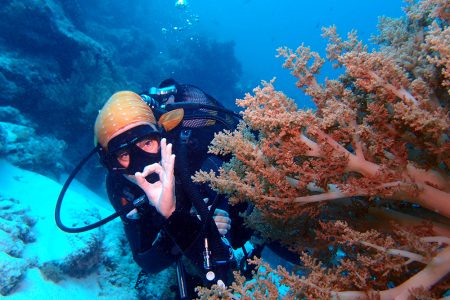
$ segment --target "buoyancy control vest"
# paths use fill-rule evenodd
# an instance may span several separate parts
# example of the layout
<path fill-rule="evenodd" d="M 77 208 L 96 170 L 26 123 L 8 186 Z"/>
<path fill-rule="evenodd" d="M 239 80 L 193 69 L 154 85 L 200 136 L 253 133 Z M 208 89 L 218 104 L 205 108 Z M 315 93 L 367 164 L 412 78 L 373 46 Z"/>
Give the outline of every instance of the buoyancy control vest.
<path fill-rule="evenodd" d="M 195 171 L 200 169 L 200 163 L 206 158 L 209 145 L 214 137 L 214 134 L 225 129 L 231 130 L 236 128 L 240 116 L 227 110 L 215 99 L 196 86 L 186 84 L 181 85 L 171 80 L 165 80 L 158 89 L 154 88 L 150 89 L 148 95 L 144 94 L 143 99 L 149 97 L 153 99 L 157 98 L 160 105 L 161 112 L 183 107 L 185 116 L 182 122 L 178 127 L 168 133 L 168 140 L 174 142 L 178 164 L 178 174 L 182 183 L 183 191 L 192 202 L 203 223 L 203 236 L 198 237 L 205 240 L 209 248 L 204 250 L 212 253 L 204 253 L 204 269 L 212 269 L 214 264 L 216 268 L 222 263 L 227 263 L 230 258 L 230 245 L 224 242 L 212 218 L 215 210 L 220 202 L 224 201 L 223 195 L 217 195 L 215 199 L 210 199 L 210 207 L 205 203 L 197 185 L 192 182 L 191 176 Z M 208 254 L 215 259 L 210 260 Z"/>

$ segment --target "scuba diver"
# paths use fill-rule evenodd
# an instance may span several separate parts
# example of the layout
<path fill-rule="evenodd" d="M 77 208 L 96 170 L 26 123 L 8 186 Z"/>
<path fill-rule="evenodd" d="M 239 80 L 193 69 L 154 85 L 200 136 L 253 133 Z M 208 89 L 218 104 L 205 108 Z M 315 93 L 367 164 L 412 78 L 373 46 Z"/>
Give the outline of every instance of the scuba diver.
<path fill-rule="evenodd" d="M 220 235 L 227 233 L 231 221 L 226 210 L 217 208 L 214 212 L 215 223 L 201 224 L 208 217 L 208 213 L 198 218 L 199 211 L 193 212 L 191 201 L 182 186 L 181 181 L 175 180 L 175 156 L 172 152 L 172 144 L 161 137 L 161 126 L 167 130 L 181 122 L 183 117 L 179 111 L 172 111 L 161 117 L 159 126 L 151 109 L 137 93 L 123 91 L 115 94 L 109 99 L 100 112 L 95 123 L 95 135 L 98 142 L 103 147 L 102 159 L 109 172 L 107 177 L 106 184 L 109 198 L 116 211 L 137 199 L 143 202 L 122 218 L 126 235 L 136 262 L 145 272 L 156 273 L 172 264 L 184 253 L 194 264 L 211 269 L 212 252 L 210 248 L 217 247 L 216 259 L 218 263 L 215 277 L 207 279 L 226 281 L 226 271 L 234 259 L 230 246 L 225 244 Z M 217 169 L 217 160 L 210 158 L 201 164 L 207 169 Z M 206 192 L 201 199 L 213 199 L 217 196 Z M 217 203 L 215 207 L 222 206 L 227 203 Z M 208 200 L 205 205 L 212 205 Z"/>
<path fill-rule="evenodd" d="M 224 108 L 218 101 L 195 86 L 187 84 L 179 84 L 171 78 L 139 95 L 130 91 L 123 91 L 113 94 L 100 111 L 95 122 L 95 148 L 78 164 L 65 183 L 56 203 L 55 218 L 58 227 L 67 232 L 76 233 L 94 229 L 120 216 L 135 262 L 144 270 L 139 274 L 159 272 L 176 263 L 179 299 L 195 298 L 194 286 L 226 285 L 230 284 L 232 269 L 246 260 L 255 251 L 250 241 L 251 231 L 244 229 L 243 220 L 239 215 L 243 207 L 229 207 L 228 199 L 209 188 L 207 184 L 193 184 L 191 177 L 198 170 L 217 172 L 223 162 L 228 160 L 209 153 L 207 149 L 215 133 L 224 129 L 234 129 L 241 116 Z M 97 153 L 108 172 L 106 182 L 108 197 L 115 210 L 114 214 L 93 224 L 77 228 L 66 227 L 61 221 L 60 214 L 63 198 L 71 182 L 88 159 Z"/>

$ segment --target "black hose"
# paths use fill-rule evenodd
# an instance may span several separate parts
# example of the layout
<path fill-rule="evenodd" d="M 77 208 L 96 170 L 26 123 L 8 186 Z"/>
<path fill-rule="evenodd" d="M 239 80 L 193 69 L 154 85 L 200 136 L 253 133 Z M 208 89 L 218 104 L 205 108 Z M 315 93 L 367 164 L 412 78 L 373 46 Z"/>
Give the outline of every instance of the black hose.
<path fill-rule="evenodd" d="M 81 227 L 75 228 L 67 227 L 62 223 L 60 215 L 62 203 L 65 194 L 68 188 L 72 181 L 83 166 L 93 155 L 99 151 L 99 147 L 97 146 L 85 157 L 84 157 L 71 173 L 62 188 L 56 203 L 55 212 L 55 220 L 58 227 L 62 230 L 69 233 L 78 233 L 87 231 L 98 227 L 103 225 L 120 216 L 127 213 L 133 209 L 134 205 L 131 203 L 127 205 L 121 210 L 112 214 L 104 219 L 89 225 Z"/>
<path fill-rule="evenodd" d="M 178 159 L 179 173 L 183 189 L 197 211 L 203 223 L 203 231 L 206 236 L 208 233 L 209 244 L 213 254 L 216 259 L 222 261 L 228 261 L 230 255 L 228 246 L 223 243 L 221 236 L 215 222 L 212 222 L 214 211 L 218 204 L 220 196 L 217 196 L 211 208 L 209 210 L 197 186 L 192 181 L 190 177 L 189 159 L 187 155 L 187 145 L 179 140 L 177 153 Z"/>
<path fill-rule="evenodd" d="M 181 257 L 178 257 L 176 263 L 177 279 L 179 290 L 179 296 L 180 300 L 185 300 L 189 299 L 188 296 L 187 287 L 187 283 L 186 279 L 185 270 Z"/>

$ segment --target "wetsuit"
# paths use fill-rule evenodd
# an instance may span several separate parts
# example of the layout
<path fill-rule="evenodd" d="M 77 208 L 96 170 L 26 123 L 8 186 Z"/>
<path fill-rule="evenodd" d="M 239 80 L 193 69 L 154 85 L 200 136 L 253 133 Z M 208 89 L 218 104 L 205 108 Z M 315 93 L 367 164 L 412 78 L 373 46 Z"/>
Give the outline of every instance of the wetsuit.
<path fill-rule="evenodd" d="M 176 156 L 174 173 L 175 177 L 176 211 L 166 219 L 159 214 L 154 207 L 150 206 L 142 213 L 140 219 L 130 219 L 124 216 L 122 218 L 126 235 L 132 251 L 134 259 L 143 270 L 150 273 L 156 273 L 168 267 L 183 253 L 203 272 L 204 261 L 204 236 L 208 237 L 209 245 L 215 265 L 216 279 L 221 279 L 228 284 L 227 279 L 232 279 L 227 274 L 230 268 L 230 248 L 224 245 L 213 220 L 209 222 L 202 223 L 193 210 L 193 198 L 198 199 L 209 198 L 208 206 L 212 204 L 221 210 L 229 211 L 227 198 L 218 195 L 205 185 L 194 185 L 198 194 L 192 193 L 193 184 L 189 177 L 196 171 L 200 169 L 209 172 L 210 170 L 217 171 L 222 164 L 222 159 L 214 155 L 207 154 L 207 148 L 215 133 L 223 129 L 222 125 L 209 119 L 195 118 L 186 118 L 178 128 L 164 134 L 169 143 L 173 143 Z M 120 209 L 129 202 L 143 195 L 143 191 L 136 185 L 130 182 L 121 175 L 110 174 L 107 179 L 107 187 L 109 198 L 116 211 Z M 161 87 L 169 85 L 176 85 L 176 91 L 171 101 L 203 104 L 222 107 L 215 99 L 193 85 L 181 85 L 172 80 L 167 80 Z M 192 132 L 188 143 L 181 143 L 181 133 L 187 131 Z M 201 113 L 217 114 L 217 112 L 200 108 Z M 241 230 L 242 221 L 232 222 L 238 226 L 234 229 Z M 234 235 L 230 230 L 226 237 L 229 241 Z M 169 98 L 160 98 L 158 103 L 165 103 Z M 203 208 L 202 220 L 207 219 Z M 231 217 L 238 217 L 236 213 L 232 212 Z M 158 111 L 154 114 L 159 118 Z M 225 115 L 224 120 L 230 120 Z"/>
<path fill-rule="evenodd" d="M 135 220 L 122 215 L 125 233 L 130 245 L 134 260 L 145 272 L 156 273 L 168 267 L 182 254 L 186 254 L 194 264 L 200 267 L 203 265 L 203 247 L 202 224 L 192 207 L 192 201 L 186 196 L 179 178 L 179 171 L 175 162 L 175 181 L 176 209 L 174 213 L 166 219 L 155 210 L 154 206 L 147 206 L 145 210 L 140 212 L 140 218 Z M 138 186 L 124 178 L 123 175 L 110 173 L 107 178 L 107 190 L 110 201 L 116 211 L 120 210 L 123 206 L 145 194 Z M 209 155 L 200 162 L 201 169 L 206 171 L 218 169 L 222 162 L 219 158 L 213 155 Z M 216 193 L 204 185 L 197 185 L 202 196 L 210 201 L 216 197 Z M 227 202 L 225 198 L 221 198 L 218 208 L 227 210 Z"/>

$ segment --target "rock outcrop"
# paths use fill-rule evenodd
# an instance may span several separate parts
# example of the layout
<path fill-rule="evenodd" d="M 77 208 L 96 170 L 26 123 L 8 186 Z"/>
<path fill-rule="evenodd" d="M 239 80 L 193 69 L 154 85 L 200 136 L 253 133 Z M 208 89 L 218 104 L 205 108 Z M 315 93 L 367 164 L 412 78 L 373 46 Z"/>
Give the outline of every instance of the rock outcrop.
<path fill-rule="evenodd" d="M 20 111 L 10 106 L 0 107 L 0 136 L 0 157 L 5 158 L 12 163 L 20 167 L 38 172 L 38 173 L 55 177 L 62 171 L 63 153 L 66 147 L 66 143 L 52 136 L 46 135 L 39 135 L 33 127 L 36 125 L 22 115 Z"/>
<path fill-rule="evenodd" d="M 0 270 L 2 270 L 2 276 L 0 276 L 0 294 L 6 295 L 12 292 L 17 286 L 23 277 L 25 272 L 32 262 L 22 258 L 23 252 L 26 244 L 36 241 L 32 232 L 32 228 L 37 220 L 27 215 L 28 209 L 20 204 L 18 200 L 11 198 L 4 197 L 0 195 Z"/>

